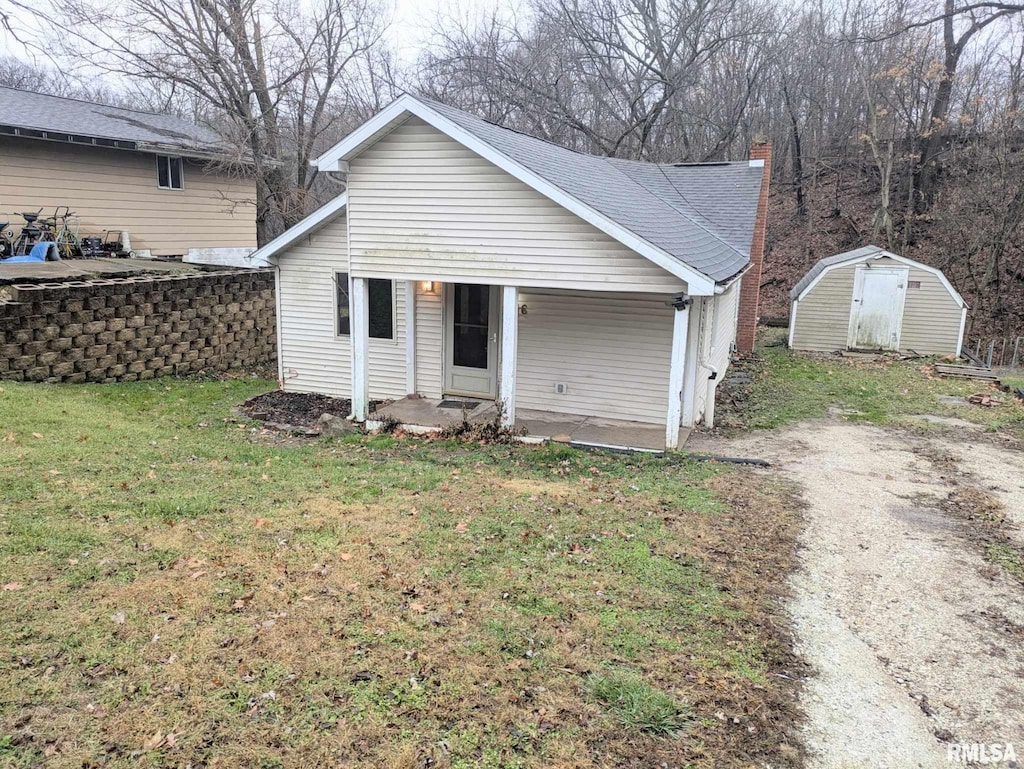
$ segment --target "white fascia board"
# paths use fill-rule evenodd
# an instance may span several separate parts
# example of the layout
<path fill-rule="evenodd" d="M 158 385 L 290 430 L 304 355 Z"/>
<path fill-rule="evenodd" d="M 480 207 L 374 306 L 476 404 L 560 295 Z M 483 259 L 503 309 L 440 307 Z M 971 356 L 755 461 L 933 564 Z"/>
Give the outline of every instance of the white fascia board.
<path fill-rule="evenodd" d="M 304 236 L 321 226 L 328 220 L 346 208 L 347 204 L 347 192 L 338 196 L 265 245 L 254 252 L 248 258 L 255 267 L 272 266 L 271 258 L 296 242 Z"/>
<path fill-rule="evenodd" d="M 406 94 L 398 99 L 320 157 L 317 162 L 320 170 L 334 170 L 338 161 L 351 159 L 350 154 L 407 113 L 414 115 L 508 173 L 658 266 L 687 283 L 687 293 L 696 296 L 711 296 L 715 290 L 715 280 L 686 265 L 671 255 L 573 197 L 560 188 L 523 166 L 413 97 Z"/>

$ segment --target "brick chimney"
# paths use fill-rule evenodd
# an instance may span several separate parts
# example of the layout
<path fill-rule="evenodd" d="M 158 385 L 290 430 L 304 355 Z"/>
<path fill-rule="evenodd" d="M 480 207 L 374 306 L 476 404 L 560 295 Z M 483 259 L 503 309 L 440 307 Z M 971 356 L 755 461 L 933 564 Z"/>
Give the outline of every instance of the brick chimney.
<path fill-rule="evenodd" d="M 771 142 L 758 142 L 752 146 L 749 157 L 752 165 L 759 162 L 764 165 L 750 254 L 750 267 L 743 276 L 741 286 L 737 334 L 737 348 L 740 353 L 749 353 L 753 351 L 758 319 L 759 294 L 765 246 L 768 208 L 768 198 L 771 173 L 772 147 Z"/>

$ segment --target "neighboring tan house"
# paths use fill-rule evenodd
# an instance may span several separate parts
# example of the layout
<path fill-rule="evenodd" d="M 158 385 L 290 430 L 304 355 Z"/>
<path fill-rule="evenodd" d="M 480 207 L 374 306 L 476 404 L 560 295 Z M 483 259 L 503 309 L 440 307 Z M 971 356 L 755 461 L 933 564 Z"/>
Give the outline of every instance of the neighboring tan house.
<path fill-rule="evenodd" d="M 352 398 L 354 420 L 372 420 L 370 399 L 400 399 L 413 395 L 433 404 L 448 396 L 503 403 L 506 424 L 523 415 L 591 417 L 653 427 L 660 447 L 676 448 L 686 428 L 711 417 L 715 390 L 726 371 L 737 340 L 737 319 L 752 330 L 741 346 L 751 345 L 763 239 L 769 146 L 756 147 L 761 158 L 737 163 L 654 164 L 579 154 L 435 102 L 407 95 L 396 101 L 315 161 L 322 172 L 346 174 L 347 191 L 257 252 L 253 263 L 277 268 L 280 378 L 284 389 Z M 753 300 L 741 302 L 741 286 L 754 285 Z"/>
<path fill-rule="evenodd" d="M 794 349 L 815 351 L 860 350 L 889 350 L 928 355 L 960 355 L 968 309 L 967 304 L 940 270 L 873 246 L 867 246 L 820 260 L 792 289 L 789 334 L 789 346 Z"/>
<path fill-rule="evenodd" d="M 42 209 L 42 216 L 52 216 L 56 206 L 68 206 L 79 221 L 79 236 L 101 236 L 108 230 L 128 230 L 133 251 L 149 250 L 154 256 L 183 255 L 191 248 L 256 247 L 256 190 L 254 180 L 238 174 L 213 170 L 211 162 L 225 158 L 226 147 L 215 133 L 175 117 L 118 108 L 0 86 L 0 220 L 9 218 L 15 230 L 23 223 L 18 214 Z"/>

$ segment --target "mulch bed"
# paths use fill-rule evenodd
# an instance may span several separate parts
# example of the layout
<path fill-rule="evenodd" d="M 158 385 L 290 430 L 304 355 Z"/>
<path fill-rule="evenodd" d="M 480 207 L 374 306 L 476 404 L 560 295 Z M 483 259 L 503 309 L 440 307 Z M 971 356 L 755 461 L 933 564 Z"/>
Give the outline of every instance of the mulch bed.
<path fill-rule="evenodd" d="M 292 429 L 296 428 L 313 431 L 318 419 L 325 413 L 344 418 L 351 413 L 351 399 L 337 398 L 315 393 L 296 393 L 277 390 L 261 394 L 250 399 L 241 404 L 239 411 L 250 418 L 263 422 L 268 425 Z"/>

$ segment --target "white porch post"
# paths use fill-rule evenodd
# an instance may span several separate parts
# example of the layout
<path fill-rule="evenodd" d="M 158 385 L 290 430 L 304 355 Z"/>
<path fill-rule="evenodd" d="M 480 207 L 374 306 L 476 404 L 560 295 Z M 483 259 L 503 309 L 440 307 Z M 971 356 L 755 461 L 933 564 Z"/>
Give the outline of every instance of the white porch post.
<path fill-rule="evenodd" d="M 351 294 L 351 315 L 350 324 L 352 359 L 352 403 L 353 419 L 358 422 L 365 422 L 368 416 L 368 345 L 369 341 L 368 330 L 368 282 L 366 278 L 352 277 L 350 289 Z"/>
<path fill-rule="evenodd" d="M 406 388 L 408 396 L 416 393 L 416 326 L 415 319 L 416 285 L 415 281 L 405 281 L 405 342 Z"/>
<path fill-rule="evenodd" d="M 684 380 L 682 400 L 682 426 L 692 428 L 695 423 L 696 382 L 699 365 L 699 339 L 701 331 L 701 319 L 704 301 L 704 297 L 694 297 L 689 309 L 691 320 L 689 324 L 685 349 L 686 365 Z"/>
<path fill-rule="evenodd" d="M 516 361 L 518 341 L 518 294 L 516 286 L 504 286 L 502 300 L 501 355 L 500 399 L 503 405 L 502 422 L 504 426 L 512 426 L 515 421 Z"/>
<path fill-rule="evenodd" d="M 675 310 L 673 316 L 673 333 L 670 363 L 670 373 L 668 407 L 666 422 L 666 449 L 678 449 L 678 437 L 680 429 L 688 330 L 690 313 L 692 302 L 687 302 L 686 306 Z"/>

